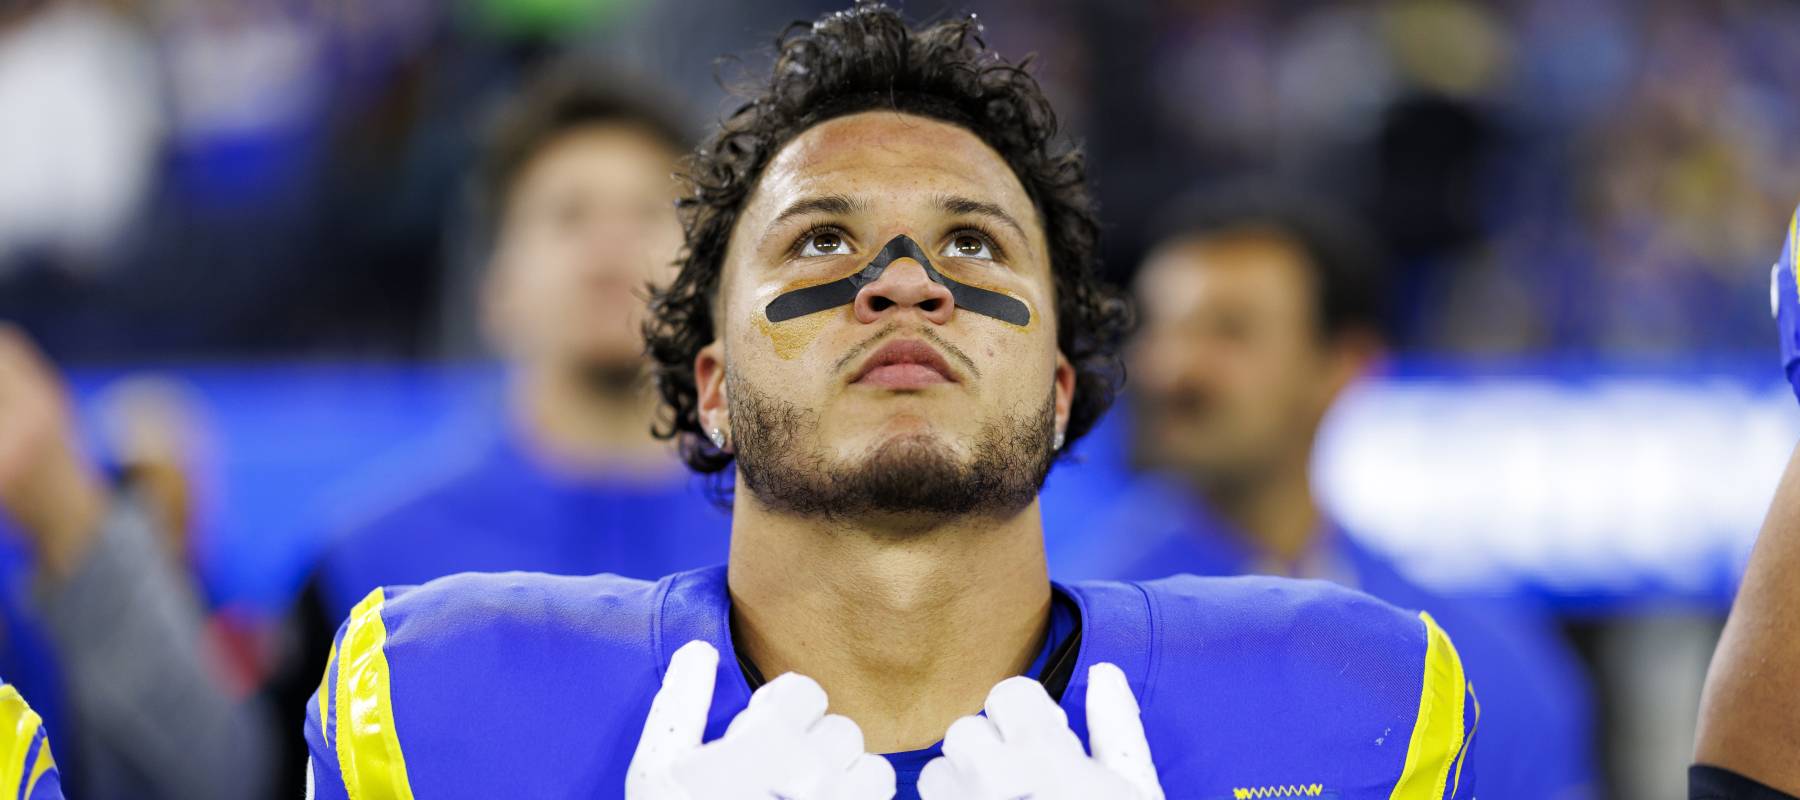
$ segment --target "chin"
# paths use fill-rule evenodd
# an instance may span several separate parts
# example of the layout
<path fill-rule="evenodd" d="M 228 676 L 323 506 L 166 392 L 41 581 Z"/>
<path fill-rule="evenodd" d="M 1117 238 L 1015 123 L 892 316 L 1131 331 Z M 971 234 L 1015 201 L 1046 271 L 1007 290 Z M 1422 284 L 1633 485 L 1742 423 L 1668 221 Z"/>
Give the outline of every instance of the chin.
<path fill-rule="evenodd" d="M 968 432 L 943 430 L 932 416 L 914 413 L 880 415 L 812 412 L 768 397 L 740 378 L 732 378 L 731 413 L 739 436 L 738 473 L 746 488 L 771 509 L 807 515 L 849 517 L 864 514 L 941 518 L 972 514 L 1012 514 L 1029 505 L 1040 488 L 1051 459 L 1052 406 L 1047 402 L 1042 413 L 1027 418 L 990 420 Z"/>
<path fill-rule="evenodd" d="M 877 460 L 887 457 L 898 457 L 910 459 L 935 456 L 947 460 L 954 460 L 960 452 L 960 448 L 953 447 L 945 437 L 927 424 L 913 429 L 893 432 L 878 438 L 868 447 L 869 457 Z"/>

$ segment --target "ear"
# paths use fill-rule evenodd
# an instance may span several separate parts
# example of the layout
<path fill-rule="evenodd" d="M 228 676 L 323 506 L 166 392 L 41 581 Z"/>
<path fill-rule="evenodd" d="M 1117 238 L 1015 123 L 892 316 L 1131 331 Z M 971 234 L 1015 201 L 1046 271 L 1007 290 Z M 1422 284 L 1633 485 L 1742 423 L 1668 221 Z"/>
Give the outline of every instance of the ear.
<path fill-rule="evenodd" d="M 1059 438 L 1066 432 L 1075 391 L 1077 374 L 1075 369 L 1066 357 L 1058 350 L 1055 371 L 1053 378 L 1054 399 L 1055 433 Z"/>
<path fill-rule="evenodd" d="M 716 339 L 695 354 L 694 371 L 697 395 L 697 416 L 703 431 L 717 429 L 726 434 L 727 442 L 731 441 L 731 433 L 725 363 L 722 341 Z"/>
<path fill-rule="evenodd" d="M 509 287 L 508 277 L 502 274 L 506 265 L 497 249 L 488 258 L 482 268 L 477 298 L 482 333 L 485 340 L 495 352 L 510 353 L 515 345 L 512 340 L 516 333 L 514 302 Z"/>

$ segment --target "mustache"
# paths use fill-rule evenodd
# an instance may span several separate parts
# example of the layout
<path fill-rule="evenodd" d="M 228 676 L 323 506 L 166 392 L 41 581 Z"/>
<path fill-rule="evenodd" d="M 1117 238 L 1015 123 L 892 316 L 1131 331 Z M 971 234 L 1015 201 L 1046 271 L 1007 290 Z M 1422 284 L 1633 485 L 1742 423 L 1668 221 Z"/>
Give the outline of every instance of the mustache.
<path fill-rule="evenodd" d="M 962 365 L 975 378 L 981 378 L 981 371 L 970 357 L 959 348 L 928 328 L 918 328 L 907 333 L 916 333 L 919 337 L 943 350 Z M 897 323 L 891 323 L 862 342 L 854 346 L 834 364 L 834 372 L 840 372 L 880 342 L 901 330 L 901 325 Z"/>
<path fill-rule="evenodd" d="M 1149 413 L 1184 416 L 1205 416 L 1212 412 L 1217 405 L 1217 399 L 1214 393 L 1197 387 L 1184 387 L 1154 393 L 1138 392 L 1133 395 L 1135 409 L 1141 413 Z"/>

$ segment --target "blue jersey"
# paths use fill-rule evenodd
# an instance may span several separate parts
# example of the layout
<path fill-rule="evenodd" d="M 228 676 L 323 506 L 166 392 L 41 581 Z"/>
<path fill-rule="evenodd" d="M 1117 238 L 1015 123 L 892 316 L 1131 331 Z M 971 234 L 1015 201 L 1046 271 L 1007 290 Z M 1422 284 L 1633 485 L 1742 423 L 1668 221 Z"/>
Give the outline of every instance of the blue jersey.
<path fill-rule="evenodd" d="M 611 576 L 561 577 L 522 573 L 457 575 L 419 587 L 378 589 L 361 601 L 341 628 L 321 685 L 308 707 L 306 731 L 318 798 L 622 797 L 626 770 L 664 668 L 679 646 L 696 638 L 732 654 L 725 568 L 713 567 L 648 582 Z M 1308 797 L 1342 800 L 1432 800 L 1473 797 L 1473 767 L 1464 762 L 1481 716 L 1453 645 L 1433 621 L 1327 583 L 1268 578 L 1178 578 L 1141 583 L 1097 582 L 1056 586 L 1074 604 L 1082 630 L 1075 669 L 1061 702 L 1077 735 L 1084 740 L 1087 666 L 1104 661 L 1119 665 L 1139 699 L 1148 740 L 1168 797 L 1183 800 Z M 747 704 L 751 690 L 735 659 L 722 657 L 705 738 L 715 739 Z"/>
<path fill-rule="evenodd" d="M 319 564 L 317 581 L 329 620 L 340 620 L 372 587 L 414 583 L 461 572 L 519 570 L 566 574 L 610 573 L 649 579 L 726 560 L 730 516 L 708 501 L 688 472 L 671 459 L 669 474 L 650 476 L 613 475 L 581 476 L 558 474 L 528 452 L 517 432 L 505 428 L 482 437 L 481 446 L 454 457 L 426 451 L 393 472 L 409 476 L 404 484 L 386 488 L 339 523 Z"/>
<path fill-rule="evenodd" d="M 1800 396 L 1800 284 L 1796 280 L 1796 257 L 1800 255 L 1800 208 L 1797 208 L 1787 230 L 1783 248 L 1771 272 L 1771 305 L 1778 329 L 1783 370 L 1798 396 Z"/>
<path fill-rule="evenodd" d="M 62 800 L 61 778 L 50 750 L 41 718 L 31 708 L 12 684 L 0 684 L 0 798 L 15 798 L 19 800 Z"/>
<path fill-rule="evenodd" d="M 1433 593 L 1402 576 L 1392 564 L 1333 528 L 1320 541 L 1311 560 L 1313 572 L 1403 608 L 1428 611 L 1452 636 L 1484 703 L 1481 744 L 1482 797 L 1496 799 L 1585 797 L 1594 793 L 1590 694 L 1579 664 L 1544 619 L 1519 608 L 1452 599 Z M 1053 557 L 1052 574 L 1062 577 L 1150 578 L 1173 574 L 1236 575 L 1257 572 L 1256 555 L 1247 541 L 1176 485 L 1148 477 L 1117 497 L 1103 527 L 1116 535 L 1086 538 L 1085 549 L 1071 544 Z"/>

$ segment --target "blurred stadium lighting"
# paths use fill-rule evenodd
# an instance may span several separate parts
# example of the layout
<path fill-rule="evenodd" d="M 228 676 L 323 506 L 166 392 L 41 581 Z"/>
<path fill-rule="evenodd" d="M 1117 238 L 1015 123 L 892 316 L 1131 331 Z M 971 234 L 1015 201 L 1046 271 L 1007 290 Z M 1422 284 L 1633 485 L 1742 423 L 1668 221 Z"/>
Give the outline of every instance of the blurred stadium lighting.
<path fill-rule="evenodd" d="M 1459 377 L 1414 374 L 1368 385 L 1349 397 L 1329 423 L 1318 454 L 1321 492 L 1349 529 L 1399 557 L 1417 579 L 1450 591 L 1534 590 L 1575 605 L 1658 600 L 1728 602 L 1782 467 L 1800 433 L 1800 419 L 1785 385 L 1722 374 Z"/>

